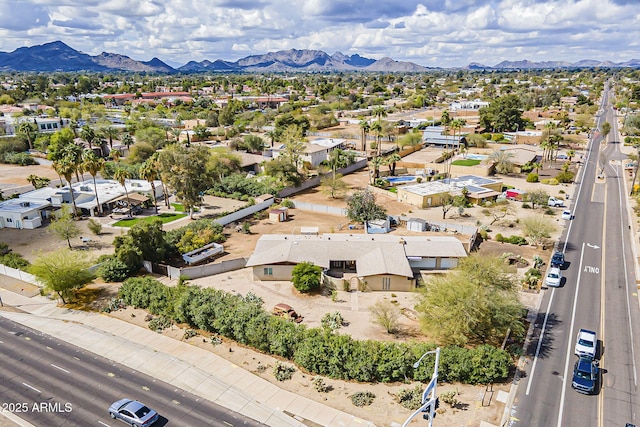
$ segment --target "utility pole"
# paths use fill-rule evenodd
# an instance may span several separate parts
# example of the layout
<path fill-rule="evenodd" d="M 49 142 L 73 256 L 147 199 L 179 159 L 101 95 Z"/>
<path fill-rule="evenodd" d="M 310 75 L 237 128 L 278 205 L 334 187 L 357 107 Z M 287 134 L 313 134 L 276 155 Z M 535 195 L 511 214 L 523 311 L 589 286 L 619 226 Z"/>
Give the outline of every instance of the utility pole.
<path fill-rule="evenodd" d="M 424 357 L 430 354 L 434 354 L 436 355 L 433 374 L 431 380 L 425 389 L 422 396 L 422 405 L 403 423 L 401 427 L 407 427 L 413 418 L 422 412 L 426 413 L 422 416 L 429 421 L 429 427 L 433 427 L 433 419 L 435 418 L 436 412 L 435 411 L 439 405 L 439 399 L 436 393 L 438 377 L 438 371 L 440 352 L 440 346 L 434 350 L 425 352 L 413 366 L 414 369 L 417 369 Z"/>

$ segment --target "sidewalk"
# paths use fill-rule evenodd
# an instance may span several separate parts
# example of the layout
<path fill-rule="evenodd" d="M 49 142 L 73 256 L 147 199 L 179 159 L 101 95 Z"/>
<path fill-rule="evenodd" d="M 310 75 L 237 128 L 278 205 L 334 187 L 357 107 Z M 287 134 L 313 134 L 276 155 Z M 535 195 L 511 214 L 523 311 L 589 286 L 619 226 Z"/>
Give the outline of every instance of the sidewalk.
<path fill-rule="evenodd" d="M 100 313 L 78 311 L 57 307 L 56 302 L 41 296 L 27 296 L 0 287 L 0 294 L 4 307 L 0 307 L 0 315 L 14 321 L 55 337 L 166 382 L 267 425 L 276 427 L 297 426 L 376 427 L 371 423 L 341 411 L 281 389 L 275 385 L 208 351 Z"/>

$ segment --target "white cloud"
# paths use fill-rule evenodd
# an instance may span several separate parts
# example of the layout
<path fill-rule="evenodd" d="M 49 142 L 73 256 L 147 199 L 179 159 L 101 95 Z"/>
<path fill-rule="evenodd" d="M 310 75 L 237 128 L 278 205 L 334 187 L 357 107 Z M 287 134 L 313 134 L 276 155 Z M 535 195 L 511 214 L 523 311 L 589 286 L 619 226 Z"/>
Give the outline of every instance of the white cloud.
<path fill-rule="evenodd" d="M 224 0 L 209 3 L 196 0 L 0 0 L 0 10 L 12 10 L 10 14 L 0 14 L 0 51 L 11 51 L 22 46 L 40 44 L 59 39 L 79 50 L 93 55 L 105 51 L 128 55 L 135 59 L 148 60 L 155 56 L 168 61 L 185 63 L 189 60 L 216 59 L 235 60 L 247 55 L 283 49 L 320 49 L 330 54 L 337 51 L 376 58 L 387 56 L 428 66 L 463 66 L 472 61 L 492 65 L 506 59 L 555 60 L 577 61 L 583 58 L 622 61 L 637 57 L 640 17 L 640 2 L 630 0 L 445 0 L 404 0 L 400 2 L 385 2 L 378 0 Z"/>

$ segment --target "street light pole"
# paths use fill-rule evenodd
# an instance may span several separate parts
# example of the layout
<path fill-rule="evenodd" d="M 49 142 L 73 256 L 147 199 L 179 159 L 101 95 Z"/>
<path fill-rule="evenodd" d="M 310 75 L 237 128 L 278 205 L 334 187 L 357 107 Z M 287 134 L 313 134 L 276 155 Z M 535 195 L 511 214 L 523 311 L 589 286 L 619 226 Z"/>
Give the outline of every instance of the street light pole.
<path fill-rule="evenodd" d="M 440 347 L 439 347 L 434 350 L 428 351 L 423 354 L 413 366 L 414 370 L 418 368 L 421 362 L 427 355 L 432 354 L 436 355 L 433 374 L 430 382 L 425 389 L 422 396 L 422 404 L 402 425 L 402 427 L 407 427 L 413 418 L 422 412 L 426 410 L 428 411 L 429 423 L 429 427 L 433 427 L 433 421 L 435 414 L 435 409 L 437 398 L 436 390 L 437 388 Z"/>

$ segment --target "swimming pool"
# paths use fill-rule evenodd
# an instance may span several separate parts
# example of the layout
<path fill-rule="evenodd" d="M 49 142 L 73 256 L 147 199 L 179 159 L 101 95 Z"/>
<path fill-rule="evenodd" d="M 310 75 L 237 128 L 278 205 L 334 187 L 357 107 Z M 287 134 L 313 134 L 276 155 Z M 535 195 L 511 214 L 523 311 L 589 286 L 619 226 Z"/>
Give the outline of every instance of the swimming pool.
<path fill-rule="evenodd" d="M 415 176 L 391 176 L 389 177 L 384 177 L 385 180 L 392 184 L 405 183 L 412 182 L 416 180 L 418 178 Z"/>
<path fill-rule="evenodd" d="M 469 153 L 464 156 L 466 159 L 479 160 L 481 161 L 486 159 L 487 157 L 487 155 L 485 155 Z"/>

